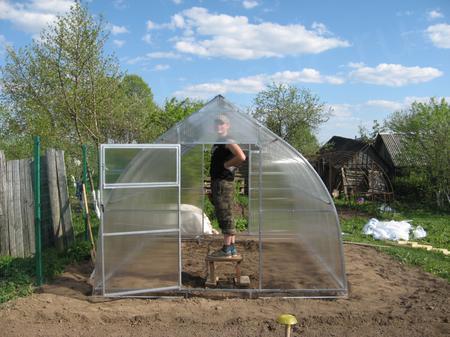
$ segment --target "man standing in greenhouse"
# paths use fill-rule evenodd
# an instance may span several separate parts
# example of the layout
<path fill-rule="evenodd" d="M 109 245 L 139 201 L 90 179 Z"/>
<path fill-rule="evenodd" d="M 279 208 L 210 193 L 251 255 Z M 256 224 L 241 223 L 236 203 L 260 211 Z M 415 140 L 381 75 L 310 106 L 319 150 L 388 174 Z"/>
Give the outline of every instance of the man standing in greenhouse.
<path fill-rule="evenodd" d="M 229 135 L 230 123 L 229 119 L 226 115 L 222 114 L 215 119 L 215 126 L 218 137 L 217 144 L 214 144 L 211 151 L 211 161 L 210 170 L 212 198 L 217 218 L 224 237 L 224 246 L 210 255 L 214 257 L 234 257 L 238 255 L 237 250 L 235 246 L 236 230 L 232 212 L 233 208 L 234 192 L 234 180 L 236 169 L 245 161 L 246 157 L 239 145 L 233 142 Z"/>

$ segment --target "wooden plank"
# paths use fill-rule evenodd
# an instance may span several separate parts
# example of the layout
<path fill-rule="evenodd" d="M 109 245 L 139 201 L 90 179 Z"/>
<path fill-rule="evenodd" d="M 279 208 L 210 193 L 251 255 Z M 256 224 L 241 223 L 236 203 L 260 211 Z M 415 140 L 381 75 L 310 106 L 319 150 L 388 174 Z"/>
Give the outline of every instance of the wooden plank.
<path fill-rule="evenodd" d="M 30 243 L 28 218 L 27 214 L 26 193 L 26 174 L 25 169 L 26 163 L 26 159 L 21 159 L 23 160 L 19 160 L 18 166 L 19 172 L 18 188 L 20 192 L 19 195 L 19 200 L 20 206 L 19 210 L 21 219 L 24 256 L 30 256 Z"/>
<path fill-rule="evenodd" d="M 0 255 L 10 255 L 9 239 L 8 218 L 6 202 L 7 196 L 7 185 L 6 181 L 7 176 L 6 169 L 6 159 L 4 155 L 3 151 L 0 151 Z"/>
<path fill-rule="evenodd" d="M 28 218 L 27 220 L 29 228 L 30 255 L 35 253 L 35 222 L 34 197 L 32 181 L 33 181 L 32 176 L 32 170 L 33 160 L 29 158 L 26 163 L 25 170 L 26 195 L 26 205 L 27 211 L 26 213 Z"/>
<path fill-rule="evenodd" d="M 41 224 L 42 246 L 47 247 L 54 246 L 54 241 L 53 228 L 51 214 L 51 209 L 50 204 L 48 180 L 47 165 L 47 156 L 41 156 L 41 174 L 40 178 L 41 184 Z"/>
<path fill-rule="evenodd" d="M 6 206 L 8 210 L 8 230 L 9 234 L 10 256 L 17 256 L 16 247 L 16 241 L 14 229 L 15 215 L 13 209 L 14 209 L 13 192 L 13 166 L 11 161 L 7 161 L 6 166 L 7 178 L 6 176 L 7 184 L 7 192 L 6 196 L 7 196 Z"/>
<path fill-rule="evenodd" d="M 12 167 L 13 201 L 13 207 L 12 211 L 14 212 L 14 221 L 13 225 L 15 238 L 16 242 L 16 257 L 24 257 L 24 246 L 23 237 L 22 220 L 21 209 L 20 186 L 20 171 L 19 160 L 12 160 L 11 163 Z"/>
<path fill-rule="evenodd" d="M 47 149 L 46 154 L 47 169 L 49 192 L 50 202 L 51 216 L 53 228 L 53 232 L 55 241 L 55 246 L 59 252 L 64 250 L 63 233 L 60 210 L 61 210 L 59 199 L 58 184 L 57 176 L 56 159 L 55 149 Z"/>
<path fill-rule="evenodd" d="M 70 246 L 74 240 L 74 234 L 72 224 L 72 217 L 70 204 L 66 173 L 64 157 L 64 151 L 60 150 L 61 151 L 56 151 L 56 162 L 58 182 L 59 192 L 60 207 L 61 221 L 63 227 L 64 243 L 66 247 Z"/>

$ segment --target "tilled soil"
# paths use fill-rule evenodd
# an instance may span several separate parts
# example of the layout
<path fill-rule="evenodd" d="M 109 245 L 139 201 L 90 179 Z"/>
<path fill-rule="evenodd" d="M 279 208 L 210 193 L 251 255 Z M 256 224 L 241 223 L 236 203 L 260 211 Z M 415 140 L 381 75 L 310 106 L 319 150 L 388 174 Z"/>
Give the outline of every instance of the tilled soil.
<path fill-rule="evenodd" d="M 91 270 L 89 265 L 71 266 L 53 283 L 42 288 L 40 293 L 3 304 L 0 308 L 0 336 L 144 336 L 284 336 L 284 328 L 274 321 L 280 313 L 290 313 L 295 315 L 300 323 L 293 328 L 293 336 L 450 336 L 450 286 L 446 280 L 437 278 L 416 268 L 407 267 L 372 248 L 345 244 L 346 268 L 350 291 L 348 298 L 335 300 L 291 299 L 274 298 L 268 299 L 232 299 L 214 300 L 203 298 L 196 298 L 168 300 L 129 299 L 94 301 L 89 295 L 91 290 L 88 280 Z M 199 274 L 195 282 L 203 282 Z"/>

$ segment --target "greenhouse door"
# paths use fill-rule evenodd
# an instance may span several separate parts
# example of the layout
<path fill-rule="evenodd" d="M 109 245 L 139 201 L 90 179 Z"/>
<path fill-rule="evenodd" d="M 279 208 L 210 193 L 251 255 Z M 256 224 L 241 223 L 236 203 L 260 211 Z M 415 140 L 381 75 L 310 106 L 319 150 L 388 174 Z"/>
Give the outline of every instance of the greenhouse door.
<path fill-rule="evenodd" d="M 180 145 L 101 145 L 101 193 L 102 215 L 100 233 L 101 242 L 99 242 L 101 255 L 96 258 L 101 259 L 102 287 L 104 296 L 124 296 L 179 289 L 181 285 L 180 230 Z"/>

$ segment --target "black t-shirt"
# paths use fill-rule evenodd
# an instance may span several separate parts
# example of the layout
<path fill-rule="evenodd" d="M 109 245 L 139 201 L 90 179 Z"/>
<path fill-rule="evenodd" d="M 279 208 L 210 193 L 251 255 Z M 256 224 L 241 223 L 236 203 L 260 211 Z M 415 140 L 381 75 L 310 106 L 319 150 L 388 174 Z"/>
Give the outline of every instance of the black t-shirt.
<path fill-rule="evenodd" d="M 232 152 L 226 147 L 226 144 L 214 144 L 211 150 L 211 160 L 210 173 L 211 179 L 222 179 L 230 181 L 234 181 L 234 172 L 230 171 L 224 167 L 224 163 L 229 160 L 234 156 Z"/>

